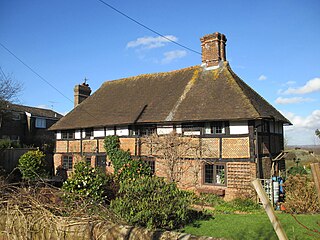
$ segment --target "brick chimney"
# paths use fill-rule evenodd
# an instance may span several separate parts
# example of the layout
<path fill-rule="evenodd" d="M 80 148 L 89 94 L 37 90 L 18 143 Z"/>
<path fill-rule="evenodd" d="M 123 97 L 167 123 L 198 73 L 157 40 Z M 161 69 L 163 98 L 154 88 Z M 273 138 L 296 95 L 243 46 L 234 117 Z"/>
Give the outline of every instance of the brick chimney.
<path fill-rule="evenodd" d="M 90 96 L 91 92 L 91 87 L 90 89 L 89 84 L 86 83 L 86 78 L 85 81 L 80 85 L 76 85 L 74 88 L 74 107 L 75 107 L 83 101 L 88 97 Z"/>
<path fill-rule="evenodd" d="M 221 60 L 222 61 L 226 61 L 226 48 L 225 50 L 226 42 L 227 40 L 225 35 L 217 32 L 216 33 L 210 34 L 204 36 L 200 39 L 201 43 L 202 53 L 202 63 L 207 67 L 218 67 Z"/>

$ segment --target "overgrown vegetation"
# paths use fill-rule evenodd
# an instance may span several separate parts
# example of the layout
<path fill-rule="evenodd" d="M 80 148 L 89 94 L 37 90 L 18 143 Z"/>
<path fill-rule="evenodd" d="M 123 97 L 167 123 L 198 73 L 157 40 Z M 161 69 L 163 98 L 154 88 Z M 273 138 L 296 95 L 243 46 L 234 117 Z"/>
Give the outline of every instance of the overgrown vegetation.
<path fill-rule="evenodd" d="M 112 175 L 107 175 L 98 168 L 93 168 L 85 162 L 82 161 L 75 164 L 74 171 L 70 177 L 64 183 L 62 188 L 68 193 L 64 193 L 64 198 L 69 202 L 82 200 L 86 198 L 88 200 L 92 200 L 98 203 L 104 203 L 111 200 L 114 196 L 116 190 L 114 181 Z"/>
<path fill-rule="evenodd" d="M 5 149 L 12 148 L 16 148 L 20 147 L 19 143 L 17 141 L 13 141 L 9 139 L 0 139 L 0 151 Z"/>
<path fill-rule="evenodd" d="M 314 183 L 309 176 L 296 174 L 298 175 L 290 175 L 284 184 L 284 187 L 286 192 L 286 196 L 285 203 L 286 212 L 293 213 L 313 213 L 320 212 L 320 208 L 316 191 Z"/>
<path fill-rule="evenodd" d="M 29 151 L 22 155 L 19 159 L 18 167 L 20 170 L 23 179 L 29 181 L 47 177 L 49 175 L 48 174 L 45 169 L 46 165 L 45 158 L 45 154 L 38 149 L 39 150 L 33 150 Z"/>
<path fill-rule="evenodd" d="M 130 224 L 143 226 L 154 229 L 157 228 L 172 229 L 182 227 L 189 219 L 189 207 L 191 203 L 191 193 L 178 189 L 175 183 L 166 183 L 162 178 L 154 177 L 145 177 L 134 180 L 136 181 L 123 181 L 120 186 L 119 197 L 111 202 L 111 207 L 118 215 L 127 220 Z"/>

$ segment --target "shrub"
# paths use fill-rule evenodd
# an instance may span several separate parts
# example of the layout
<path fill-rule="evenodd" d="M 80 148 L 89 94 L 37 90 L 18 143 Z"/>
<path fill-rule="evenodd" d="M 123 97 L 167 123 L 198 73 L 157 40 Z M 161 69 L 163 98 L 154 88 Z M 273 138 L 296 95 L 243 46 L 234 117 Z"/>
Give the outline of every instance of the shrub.
<path fill-rule="evenodd" d="M 308 174 L 308 173 L 306 169 L 303 168 L 305 167 L 299 166 L 294 166 L 292 167 L 288 170 L 288 174 L 291 175 L 297 175 L 297 174 L 301 175 Z"/>
<path fill-rule="evenodd" d="M 313 182 L 307 175 L 290 175 L 284 184 L 285 194 L 286 194 L 285 199 L 285 206 L 286 212 L 293 213 L 313 213 L 320 212 L 320 208 L 314 182 Z"/>
<path fill-rule="evenodd" d="M 114 170 L 115 174 L 117 174 L 119 170 L 123 167 L 123 165 L 129 162 L 131 158 L 130 153 L 121 149 L 120 148 L 120 141 L 118 136 L 107 136 L 104 140 L 104 147 L 108 156 L 110 159 L 112 163 Z"/>
<path fill-rule="evenodd" d="M 90 199 L 100 203 L 111 198 L 111 196 L 114 196 L 115 194 L 110 186 L 113 185 L 113 180 L 112 176 L 104 174 L 99 168 L 93 168 L 84 162 L 77 162 L 74 167 L 74 171 L 71 176 L 63 185 L 62 188 L 69 193 L 64 195 L 67 200 L 71 200 Z"/>
<path fill-rule="evenodd" d="M 29 151 L 22 155 L 19 159 L 18 168 L 19 168 L 21 173 L 24 180 L 34 180 L 40 178 L 46 177 L 49 175 L 48 174 L 45 169 L 46 165 L 45 158 L 45 154 L 38 149 L 39 150 L 35 150 Z"/>
<path fill-rule="evenodd" d="M 118 136 L 107 136 L 104 141 L 104 146 L 108 156 L 110 159 L 114 168 L 114 172 L 120 181 L 124 180 L 140 178 L 142 176 L 147 176 L 151 175 L 151 169 L 147 164 L 140 160 L 135 160 L 131 158 L 130 152 L 120 149 L 120 142 Z"/>
<path fill-rule="evenodd" d="M 18 148 L 20 146 L 18 142 L 16 141 L 12 141 L 8 139 L 0 139 L 0 150 L 6 149 L 9 148 Z"/>
<path fill-rule="evenodd" d="M 120 196 L 111 202 L 111 206 L 114 212 L 131 224 L 137 225 L 153 229 L 157 228 L 172 229 L 180 227 L 184 225 L 190 219 L 188 207 L 190 206 L 192 197 L 189 197 L 191 193 L 184 191 L 178 189 L 175 183 L 166 183 L 162 178 L 145 176 L 134 181 L 124 181 L 120 184 L 120 188 L 119 192 Z"/>
<path fill-rule="evenodd" d="M 247 212 L 255 212 L 260 211 L 262 210 L 260 205 L 255 202 L 251 199 L 245 198 L 236 198 L 228 202 L 224 202 L 220 204 L 215 207 L 215 211 L 223 213 L 228 213 Z"/>
<path fill-rule="evenodd" d="M 205 193 L 201 193 L 200 195 L 195 198 L 195 204 L 197 204 L 207 206 L 213 207 L 218 205 L 224 203 L 224 202 L 223 198 L 215 194 Z"/>

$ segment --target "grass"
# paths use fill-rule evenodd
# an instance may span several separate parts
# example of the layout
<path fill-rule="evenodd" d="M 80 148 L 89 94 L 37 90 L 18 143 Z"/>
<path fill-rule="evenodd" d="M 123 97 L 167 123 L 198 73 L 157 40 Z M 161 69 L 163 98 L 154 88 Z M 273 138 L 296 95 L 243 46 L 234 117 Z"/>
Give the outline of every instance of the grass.
<path fill-rule="evenodd" d="M 187 233 L 200 236 L 209 236 L 230 239 L 252 239 L 256 240 L 260 239 L 271 240 L 276 240 L 278 239 L 268 218 L 265 213 L 257 213 L 253 214 L 220 214 L 214 215 L 210 220 L 201 220 L 187 226 L 183 230 Z M 295 239 L 312 240 L 319 239 L 320 237 L 319 233 L 313 233 L 300 226 L 290 214 L 276 213 L 289 239 Z M 320 225 L 320 214 L 313 215 L 296 215 L 297 219 L 303 224 L 308 227 L 320 231 L 320 227 L 317 223 L 317 220 Z"/>

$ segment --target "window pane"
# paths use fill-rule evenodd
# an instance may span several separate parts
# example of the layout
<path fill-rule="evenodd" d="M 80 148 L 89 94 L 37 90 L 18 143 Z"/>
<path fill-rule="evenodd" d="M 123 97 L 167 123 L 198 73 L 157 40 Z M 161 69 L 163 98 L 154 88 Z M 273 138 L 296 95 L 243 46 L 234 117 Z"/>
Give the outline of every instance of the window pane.
<path fill-rule="evenodd" d="M 35 125 L 36 128 L 46 128 L 46 120 L 43 118 L 36 118 Z"/>
<path fill-rule="evenodd" d="M 216 182 L 218 184 L 225 184 L 225 166 L 223 165 L 216 165 L 215 168 L 216 173 L 215 171 Z"/>
<path fill-rule="evenodd" d="M 73 164 L 73 160 L 72 156 L 63 156 L 63 168 L 67 170 L 72 170 Z"/>
<path fill-rule="evenodd" d="M 205 167 L 205 174 L 204 172 L 205 176 L 204 176 L 205 178 L 205 183 L 213 183 L 213 173 L 214 165 L 212 165 L 206 164 Z"/>

